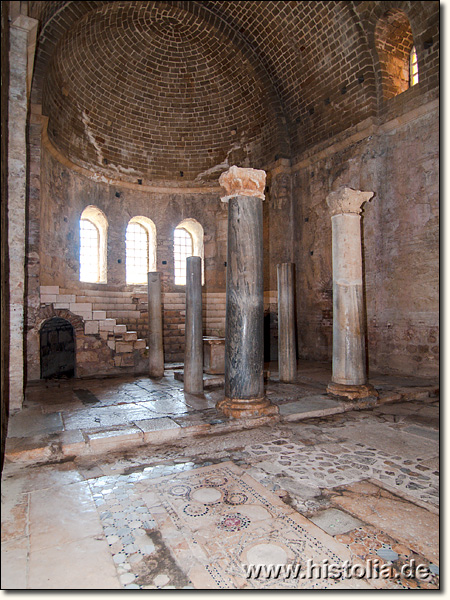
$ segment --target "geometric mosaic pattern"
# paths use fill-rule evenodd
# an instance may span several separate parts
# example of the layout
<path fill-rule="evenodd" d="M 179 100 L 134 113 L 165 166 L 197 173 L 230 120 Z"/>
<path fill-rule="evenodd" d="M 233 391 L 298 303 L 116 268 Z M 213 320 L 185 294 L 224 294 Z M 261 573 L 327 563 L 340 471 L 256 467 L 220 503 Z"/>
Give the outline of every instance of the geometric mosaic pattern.
<path fill-rule="evenodd" d="M 175 477 L 167 477 L 152 482 L 142 481 L 138 484 L 151 514 L 179 564 L 188 572 L 193 585 L 198 589 L 272 589 L 329 588 L 339 583 L 332 580 L 319 579 L 312 581 L 299 578 L 279 579 L 246 579 L 244 564 L 301 564 L 305 571 L 308 558 L 320 563 L 326 559 L 331 563 L 341 565 L 350 558 L 348 551 L 331 537 L 268 491 L 230 461 L 181 473 Z M 361 582 L 346 581 L 347 587 L 361 587 Z"/>

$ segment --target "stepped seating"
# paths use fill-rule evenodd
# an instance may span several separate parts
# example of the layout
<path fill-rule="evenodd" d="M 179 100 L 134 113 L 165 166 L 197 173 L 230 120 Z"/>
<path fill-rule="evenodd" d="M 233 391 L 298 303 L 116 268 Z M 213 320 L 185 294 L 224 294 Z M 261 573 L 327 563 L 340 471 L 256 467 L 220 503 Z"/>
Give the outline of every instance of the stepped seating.
<path fill-rule="evenodd" d="M 147 343 L 145 339 L 139 338 L 137 330 L 128 330 L 127 324 L 119 323 L 118 320 L 132 316 L 137 319 L 141 316 L 138 309 L 139 301 L 142 297 L 147 297 L 147 293 L 137 292 L 118 292 L 106 290 L 101 292 L 97 290 L 85 290 L 81 293 L 55 286 L 41 286 L 41 305 L 52 304 L 55 309 L 66 309 L 83 318 L 85 335 L 91 335 L 102 339 L 111 350 L 115 367 L 133 367 L 147 349 Z"/>

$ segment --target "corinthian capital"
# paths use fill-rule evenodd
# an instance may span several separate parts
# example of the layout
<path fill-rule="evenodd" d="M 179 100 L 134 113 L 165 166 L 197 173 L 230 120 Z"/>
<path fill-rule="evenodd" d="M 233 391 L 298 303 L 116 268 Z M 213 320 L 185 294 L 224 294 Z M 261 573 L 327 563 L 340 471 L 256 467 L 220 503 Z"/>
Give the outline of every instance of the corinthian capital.
<path fill-rule="evenodd" d="M 230 169 L 222 174 L 219 179 L 219 184 L 224 188 L 226 195 L 221 198 L 222 202 L 228 202 L 229 199 L 236 196 L 242 196 L 257 197 L 263 200 L 265 199 L 264 192 L 266 177 L 266 172 L 262 170 L 258 170 L 250 168 L 240 168 L 233 165 Z"/>
<path fill-rule="evenodd" d="M 347 187 L 343 187 L 338 190 L 330 193 L 327 197 L 327 203 L 331 211 L 332 216 L 340 214 L 360 214 L 361 208 L 363 204 L 374 196 L 374 192 L 367 192 L 356 190 Z"/>

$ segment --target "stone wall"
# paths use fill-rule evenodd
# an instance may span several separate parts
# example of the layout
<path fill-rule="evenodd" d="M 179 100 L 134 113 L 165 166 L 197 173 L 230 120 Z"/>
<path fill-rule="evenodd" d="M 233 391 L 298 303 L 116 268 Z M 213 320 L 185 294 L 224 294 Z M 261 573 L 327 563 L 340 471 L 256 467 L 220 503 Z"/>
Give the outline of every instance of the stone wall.
<path fill-rule="evenodd" d="M 400 372 L 406 374 L 436 375 L 438 371 L 439 350 L 437 341 L 439 318 L 438 291 L 439 261 L 438 223 L 438 170 L 439 124 L 437 101 L 400 115 L 395 119 L 376 126 L 369 122 L 345 142 L 339 141 L 293 166 L 295 227 L 294 243 L 297 267 L 297 301 L 300 357 L 330 361 L 332 349 L 332 280 L 331 257 L 331 218 L 325 201 L 329 191 L 343 185 L 356 189 L 375 191 L 375 196 L 363 211 L 363 232 L 369 367 L 387 372 Z"/>
<path fill-rule="evenodd" d="M 147 286 L 143 285 L 125 285 L 125 230 L 130 219 L 135 216 L 149 217 L 155 223 L 157 239 L 157 268 L 162 274 L 164 343 L 165 362 L 178 362 L 184 360 L 185 286 L 174 285 L 173 244 L 173 230 L 185 218 L 195 218 L 204 228 L 205 281 L 203 288 L 204 335 L 223 337 L 225 330 L 225 301 L 227 246 L 227 204 L 220 202 L 221 189 L 217 186 L 206 191 L 158 188 L 158 192 L 146 186 L 114 185 L 93 180 L 93 173 L 80 173 L 59 156 L 55 157 L 52 147 L 46 142 L 44 126 L 44 147 L 34 144 L 31 149 L 35 157 L 31 164 L 42 169 L 40 185 L 31 184 L 31 210 L 38 215 L 31 225 L 35 233 L 30 241 L 38 241 L 40 248 L 38 259 L 28 261 L 39 274 L 29 273 L 31 283 L 28 308 L 28 380 L 39 379 L 39 328 L 42 323 L 42 310 L 67 311 L 82 318 L 84 324 L 77 337 L 87 338 L 89 348 L 93 342 L 90 336 L 97 336 L 105 342 L 96 358 L 92 350 L 86 357 L 91 363 L 77 369 L 77 374 L 122 372 L 125 366 L 140 372 L 146 371 L 144 353 L 140 352 L 138 360 L 116 358 L 116 342 L 113 329 L 102 338 L 99 324 L 103 321 L 98 316 L 101 312 L 104 319 L 114 320 L 114 326 L 123 327 L 129 332 L 136 332 L 141 350 L 145 349 L 148 338 Z M 291 183 L 287 161 L 280 161 L 269 172 L 264 208 L 265 274 L 265 313 L 270 326 L 265 340 L 275 348 L 266 350 L 266 355 L 276 356 L 276 290 L 276 263 L 291 261 Z M 107 282 L 98 284 L 79 282 L 79 218 L 87 205 L 94 205 L 102 210 L 108 221 Z M 34 121 L 40 121 L 35 108 Z"/>
<path fill-rule="evenodd" d="M 1 217 L 0 221 L 1 233 L 1 333 L 1 346 L 0 351 L 1 357 L 1 469 L 3 468 L 5 444 L 7 432 L 9 405 L 9 338 L 10 334 L 9 311 L 9 264 L 8 241 L 8 171 L 7 167 L 8 161 L 8 131 L 9 73 L 9 2 L 1 2 L 1 136 Z"/>

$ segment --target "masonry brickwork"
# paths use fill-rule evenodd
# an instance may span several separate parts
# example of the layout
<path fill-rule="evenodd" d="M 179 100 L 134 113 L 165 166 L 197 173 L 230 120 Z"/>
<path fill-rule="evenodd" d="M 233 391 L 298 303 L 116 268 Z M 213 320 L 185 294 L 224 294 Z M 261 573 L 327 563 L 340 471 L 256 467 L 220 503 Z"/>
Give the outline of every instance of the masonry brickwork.
<path fill-rule="evenodd" d="M 157 232 L 157 268 L 162 275 L 165 361 L 182 361 L 184 352 L 184 288 L 173 284 L 173 230 L 183 219 L 194 218 L 204 229 L 204 335 L 223 336 L 226 274 L 227 207 L 220 202 L 219 175 L 233 164 L 267 170 L 264 210 L 264 275 L 267 357 L 276 358 L 276 264 L 295 261 L 298 351 L 301 358 L 330 360 L 332 347 L 331 228 L 325 200 L 328 193 L 342 185 L 375 192 L 377 201 L 364 209 L 364 254 L 369 366 L 389 372 L 432 375 L 438 370 L 438 268 L 439 2 L 226 2 L 213 0 L 205 2 L 30 2 L 30 15 L 40 22 L 30 109 L 27 274 L 27 356 L 30 374 L 38 371 L 38 327 L 46 313 L 67 311 L 84 319 L 79 335 L 87 346 L 83 368 L 111 373 L 140 368 L 144 348 L 137 348 L 136 361 L 115 359 L 117 344 L 126 340 L 102 339 L 92 314 L 99 311 L 147 342 L 146 287 L 125 285 L 125 228 L 135 215 L 152 219 Z M 107 281 L 104 285 L 79 282 L 79 217 L 88 204 L 102 209 L 108 221 Z M 396 95 L 388 88 L 389 60 L 397 47 L 404 60 L 413 41 L 419 60 L 419 83 Z M 75 296 L 75 312 L 61 304 L 61 296 Z M 58 286 L 58 299 L 40 292 L 40 287 Z M 91 303 L 92 315 L 80 308 Z"/>

